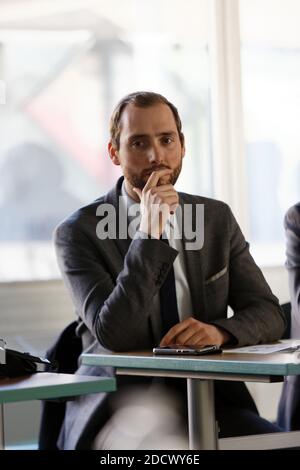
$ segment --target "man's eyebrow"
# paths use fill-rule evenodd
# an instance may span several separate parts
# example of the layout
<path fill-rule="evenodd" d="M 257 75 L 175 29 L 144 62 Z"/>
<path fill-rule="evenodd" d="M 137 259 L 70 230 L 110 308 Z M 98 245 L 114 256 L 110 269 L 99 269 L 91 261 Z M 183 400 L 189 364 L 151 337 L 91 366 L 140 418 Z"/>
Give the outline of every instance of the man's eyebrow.
<path fill-rule="evenodd" d="M 149 137 L 149 135 L 145 134 L 135 134 L 131 135 L 127 138 L 130 140 L 145 138 Z"/>
<path fill-rule="evenodd" d="M 158 136 L 176 136 L 177 134 L 177 132 L 171 130 L 169 131 L 162 132 L 158 134 L 156 135 Z"/>
<path fill-rule="evenodd" d="M 149 138 L 151 136 L 148 134 L 135 134 L 131 135 L 127 138 L 130 140 L 145 138 Z M 160 132 L 157 134 L 156 133 L 156 137 L 165 136 L 175 136 L 177 133 L 175 131 L 171 130 L 168 131 Z"/>

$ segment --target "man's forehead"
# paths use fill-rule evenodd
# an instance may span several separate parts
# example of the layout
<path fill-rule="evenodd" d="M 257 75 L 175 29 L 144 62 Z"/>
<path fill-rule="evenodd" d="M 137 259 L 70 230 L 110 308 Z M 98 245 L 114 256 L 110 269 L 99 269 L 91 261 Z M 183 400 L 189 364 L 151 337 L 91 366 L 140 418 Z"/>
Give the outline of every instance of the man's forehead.
<path fill-rule="evenodd" d="M 137 107 L 131 103 L 126 106 L 121 117 L 121 130 L 127 134 L 146 134 L 154 132 L 160 132 L 177 131 L 177 128 L 174 116 L 169 106 L 163 103 L 154 104 L 148 107 Z"/>

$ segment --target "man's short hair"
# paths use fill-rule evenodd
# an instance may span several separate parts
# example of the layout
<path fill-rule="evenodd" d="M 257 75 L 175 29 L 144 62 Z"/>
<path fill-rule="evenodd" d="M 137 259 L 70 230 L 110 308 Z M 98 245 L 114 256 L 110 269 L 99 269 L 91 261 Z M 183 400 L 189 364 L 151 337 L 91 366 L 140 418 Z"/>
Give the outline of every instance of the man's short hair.
<path fill-rule="evenodd" d="M 184 144 L 184 136 L 182 130 L 182 125 L 177 108 L 163 96 L 157 93 L 141 91 L 142 92 L 135 92 L 127 95 L 122 99 L 120 101 L 116 107 L 111 117 L 110 126 L 110 131 L 111 143 L 118 151 L 120 143 L 121 121 L 122 113 L 128 104 L 132 104 L 135 106 L 145 108 L 158 104 L 166 104 L 171 110 L 173 114 L 175 121 L 180 140 L 182 147 Z"/>

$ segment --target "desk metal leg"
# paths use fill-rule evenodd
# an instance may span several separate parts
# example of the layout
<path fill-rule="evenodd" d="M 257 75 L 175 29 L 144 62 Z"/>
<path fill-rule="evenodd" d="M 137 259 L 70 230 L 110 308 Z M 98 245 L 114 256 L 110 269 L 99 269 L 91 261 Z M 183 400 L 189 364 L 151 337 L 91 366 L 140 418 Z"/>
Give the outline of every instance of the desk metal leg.
<path fill-rule="evenodd" d="M 4 408 L 3 404 L 0 404 L 0 450 L 4 450 L 5 448 L 4 430 Z"/>
<path fill-rule="evenodd" d="M 215 417 L 213 380 L 187 379 L 188 403 L 189 431 L 189 445 L 191 450 L 213 450 L 217 449 L 217 427 Z"/>

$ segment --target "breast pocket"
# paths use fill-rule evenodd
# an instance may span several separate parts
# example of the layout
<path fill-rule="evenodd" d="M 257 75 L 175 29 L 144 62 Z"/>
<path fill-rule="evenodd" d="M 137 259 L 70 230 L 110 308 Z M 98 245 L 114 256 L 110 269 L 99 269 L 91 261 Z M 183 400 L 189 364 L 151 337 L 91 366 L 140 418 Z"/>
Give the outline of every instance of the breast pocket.
<path fill-rule="evenodd" d="M 221 274 L 221 271 L 215 275 L 216 277 L 211 276 L 205 283 L 205 289 L 206 295 L 208 316 L 210 320 L 227 317 L 228 298 L 229 288 L 229 275 L 227 269 Z"/>
<path fill-rule="evenodd" d="M 208 278 L 205 282 L 206 285 L 208 285 L 218 280 L 224 276 L 226 275 L 227 271 L 227 266 L 226 266 L 219 271 Z"/>

